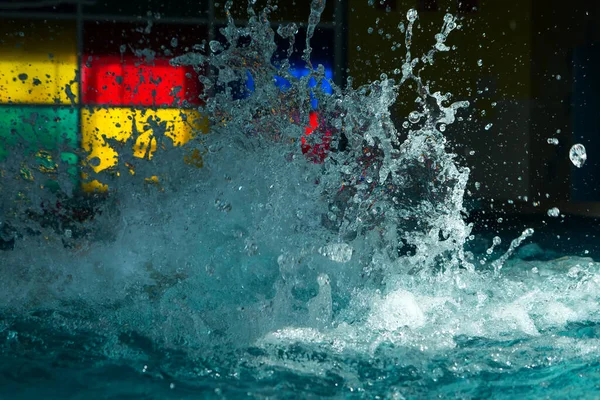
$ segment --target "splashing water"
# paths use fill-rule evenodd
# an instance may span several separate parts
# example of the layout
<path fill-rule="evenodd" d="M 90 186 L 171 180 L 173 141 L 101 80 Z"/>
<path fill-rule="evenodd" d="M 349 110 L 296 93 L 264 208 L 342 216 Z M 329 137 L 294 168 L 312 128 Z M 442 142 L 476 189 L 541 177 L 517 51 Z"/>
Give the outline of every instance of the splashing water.
<path fill-rule="evenodd" d="M 586 391 L 597 377 L 600 265 L 589 258 L 569 257 L 543 262 L 509 258 L 533 232 L 529 227 L 501 254 L 493 255 L 502 242 L 498 236 L 484 256 L 465 251 L 473 227 L 464 221 L 463 197 L 469 173 L 447 149 L 443 132 L 469 104 L 433 90 L 420 79 L 437 54 L 451 50 L 445 43 L 460 21 L 447 13 L 431 51 L 414 58 L 413 38 L 417 11 L 406 13 L 405 51 L 400 82 L 385 77 L 364 87 L 342 89 L 329 82 L 334 94 L 323 93 L 308 80 L 326 81 L 323 66 L 312 66 L 310 41 L 326 2 L 312 0 L 304 57 L 312 74 L 295 80 L 290 73 L 290 51 L 279 69 L 271 64 L 275 34 L 268 21 L 270 6 L 257 13 L 249 2 L 247 26 L 237 27 L 225 3 L 229 24 L 221 30 L 226 42 L 211 41 L 207 49 L 172 59 L 172 63 L 210 71 L 202 77 L 204 106 L 200 110 L 211 119 L 211 132 L 150 161 L 122 153 L 116 170 L 103 177 L 111 189 L 107 199 L 91 199 L 86 207 L 94 217 L 62 218 L 58 227 L 44 220 L 49 202 L 60 201 L 67 205 L 54 211 L 61 214 L 75 195 L 72 180 L 60 177 L 55 195 L 39 188 L 42 170 L 22 167 L 32 163 L 30 154 L 4 163 L 5 176 L 20 177 L 30 186 L 3 184 L 4 235 L 15 235 L 14 250 L 2 253 L 0 350 L 8 361 L 25 364 L 23 375 L 37 371 L 19 353 L 38 358 L 50 349 L 59 368 L 74 369 L 67 381 L 74 392 L 82 389 L 124 392 L 89 379 L 121 380 L 130 392 L 182 396 L 204 389 L 216 397 L 261 396 L 336 396 L 353 394 L 397 398 L 441 395 L 485 397 L 495 388 L 503 388 L 507 396 L 533 395 L 558 385 Z M 411 125 L 398 130 L 391 121 L 390 109 L 401 86 L 411 81 L 416 88 L 418 109 L 408 115 Z M 289 24 L 276 32 L 293 46 L 297 27 Z M 253 82 L 242 100 L 232 92 L 236 82 Z M 159 172 L 159 188 L 140 178 Z M 15 380 L 3 378 L 2 393 L 14 390 Z M 274 75 L 291 83 L 284 91 L 273 84 Z M 533 387 L 509 385 L 509 380 Z"/>

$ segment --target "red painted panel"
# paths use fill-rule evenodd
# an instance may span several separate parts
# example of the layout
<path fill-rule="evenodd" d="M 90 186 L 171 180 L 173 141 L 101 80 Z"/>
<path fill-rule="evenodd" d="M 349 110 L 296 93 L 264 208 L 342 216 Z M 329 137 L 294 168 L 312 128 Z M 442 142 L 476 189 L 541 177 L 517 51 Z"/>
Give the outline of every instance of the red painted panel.
<path fill-rule="evenodd" d="M 141 62 L 138 58 L 132 57 L 108 56 L 91 56 L 85 55 L 86 64 L 83 68 L 82 81 L 83 104 L 90 105 L 136 106 L 181 106 L 184 100 L 191 105 L 200 105 L 199 97 L 201 85 L 196 74 L 191 67 L 172 67 L 167 60 L 156 59 L 150 64 Z"/>

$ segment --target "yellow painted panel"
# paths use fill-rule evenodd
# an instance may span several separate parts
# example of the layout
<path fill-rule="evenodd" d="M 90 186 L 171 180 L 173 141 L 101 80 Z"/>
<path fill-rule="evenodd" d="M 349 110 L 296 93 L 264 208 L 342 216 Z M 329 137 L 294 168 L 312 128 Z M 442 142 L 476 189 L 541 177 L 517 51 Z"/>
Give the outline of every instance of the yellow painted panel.
<path fill-rule="evenodd" d="M 0 60 L 0 103 L 14 103 L 29 104 L 33 103 L 44 104 L 77 104 L 78 83 L 74 83 L 77 57 L 63 56 L 61 61 L 45 60 L 29 60 L 5 59 Z"/>
<path fill-rule="evenodd" d="M 117 149 L 111 147 L 110 143 L 115 141 L 133 149 L 133 156 L 141 158 L 152 158 L 157 151 L 156 137 L 163 133 L 173 141 L 173 146 L 180 146 L 188 142 L 195 134 L 208 132 L 208 119 L 195 110 L 169 109 L 96 108 L 95 108 L 83 108 L 82 113 L 82 147 L 88 154 L 86 161 L 96 173 L 117 165 L 119 156 Z M 99 182 L 93 180 L 83 186 L 84 190 L 89 191 L 97 190 L 104 191 L 108 188 Z"/>
<path fill-rule="evenodd" d="M 0 29 L 0 103 L 6 103 L 73 104 L 77 102 L 78 86 L 76 79 L 77 62 L 76 51 L 76 32 L 74 23 L 60 22 L 42 22 L 34 23 L 23 21 L 2 21 Z"/>

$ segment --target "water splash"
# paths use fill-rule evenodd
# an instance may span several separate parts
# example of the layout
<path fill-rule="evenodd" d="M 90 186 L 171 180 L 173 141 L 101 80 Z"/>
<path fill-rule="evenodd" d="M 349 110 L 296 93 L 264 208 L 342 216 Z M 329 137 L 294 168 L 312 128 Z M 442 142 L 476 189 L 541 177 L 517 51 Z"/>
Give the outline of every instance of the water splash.
<path fill-rule="evenodd" d="M 290 74 L 290 51 L 279 69 L 272 64 L 276 33 L 294 46 L 297 27 L 292 24 L 273 31 L 268 21 L 271 6 L 257 12 L 249 1 L 249 23 L 238 28 L 229 11 L 233 2 L 224 4 L 229 23 L 221 31 L 224 39 L 172 60 L 173 65 L 190 65 L 203 73 L 202 111 L 211 121 L 211 134 L 195 136 L 186 146 L 171 149 L 162 157 L 140 159 L 123 149 L 116 169 L 101 173 L 111 189 L 106 198 L 90 203 L 94 219 L 47 227 L 23 215 L 57 196 L 39 188 L 42 170 L 20 171 L 30 158 L 7 164 L 9 177 L 27 176 L 27 205 L 13 202 L 23 194 L 23 185 L 6 185 L 11 197 L 2 196 L 18 237 L 14 251 L 4 253 L 0 290 L 3 320 L 10 328 L 3 349 L 13 345 L 22 318 L 69 332 L 92 332 L 103 340 L 90 340 L 93 353 L 142 365 L 159 365 L 180 380 L 221 382 L 222 376 L 239 385 L 240 374 L 275 387 L 288 370 L 332 388 L 331 378 L 347 389 L 399 394 L 398 375 L 420 382 L 425 391 L 430 380 L 500 373 L 510 367 L 524 369 L 548 365 L 547 348 L 567 358 L 591 357 L 598 345 L 569 336 L 555 342 L 553 333 L 598 318 L 599 266 L 590 259 L 570 258 L 525 267 L 523 261 L 510 258 L 519 245 L 534 234 L 527 228 L 499 258 L 474 268 L 475 255 L 464 250 L 473 226 L 466 224 L 463 200 L 469 172 L 448 149 L 444 131 L 470 103 L 466 101 L 451 102 L 451 95 L 432 90 L 420 76 L 438 53 L 449 51 L 448 36 L 458 25 L 455 16 L 446 15 L 431 50 L 421 57 L 413 57 L 416 11 L 408 11 L 400 82 L 384 76 L 365 87 L 343 89 L 330 82 L 334 94 L 325 93 L 309 82 L 326 80 L 323 67 L 311 64 L 310 41 L 326 2 L 313 0 L 303 60 L 311 73 L 297 80 Z M 415 83 L 418 108 L 406 116 L 411 124 L 398 130 L 389 114 L 402 84 Z M 272 83 L 276 75 L 290 83 L 284 91 Z M 494 350 L 508 339 L 512 356 Z M 498 250 L 502 240 L 494 238 L 486 257 Z M 143 180 L 158 171 L 157 182 Z M 177 366 L 170 360 L 186 354 Z M 368 374 L 382 378 L 379 385 Z M 69 179 L 59 185 L 69 189 Z M 21 234 L 29 229 L 37 234 Z"/>

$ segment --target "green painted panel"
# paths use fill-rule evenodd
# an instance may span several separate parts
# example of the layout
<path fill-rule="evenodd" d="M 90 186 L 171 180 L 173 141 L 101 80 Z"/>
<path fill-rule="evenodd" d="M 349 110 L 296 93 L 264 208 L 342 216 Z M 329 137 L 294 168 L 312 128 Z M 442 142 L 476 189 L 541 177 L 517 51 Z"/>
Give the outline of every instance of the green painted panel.
<path fill-rule="evenodd" d="M 8 149 L 19 143 L 26 144 L 26 149 L 32 151 L 45 150 L 53 153 L 63 144 L 73 148 L 77 148 L 77 111 L 71 108 L 49 107 L 34 107 L 4 106 L 0 108 L 0 135 L 2 142 L 0 149 L 0 159 L 4 159 L 8 153 Z"/>
<path fill-rule="evenodd" d="M 74 151 L 78 148 L 78 123 L 77 110 L 67 107 L 24 106 L 1 106 L 0 111 L 0 161 L 6 160 L 13 151 L 23 151 L 30 154 L 38 154 L 39 166 L 51 170 L 56 163 L 62 162 L 73 166 L 68 169 L 70 175 L 76 178 L 78 159 Z"/>

